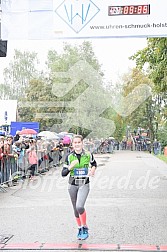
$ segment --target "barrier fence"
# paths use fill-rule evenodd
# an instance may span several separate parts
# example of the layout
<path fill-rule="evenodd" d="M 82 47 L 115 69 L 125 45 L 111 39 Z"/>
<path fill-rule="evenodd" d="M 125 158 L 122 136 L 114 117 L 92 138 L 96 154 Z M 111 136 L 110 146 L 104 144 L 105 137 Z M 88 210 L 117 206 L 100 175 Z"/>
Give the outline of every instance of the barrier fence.
<path fill-rule="evenodd" d="M 17 145 L 12 149 L 11 147 L 11 152 L 6 153 L 4 152 L 2 157 L 0 154 L 0 191 L 4 191 L 2 185 L 7 184 L 5 185 L 12 186 L 14 182 L 20 179 L 24 179 L 30 176 L 32 163 L 30 163 L 29 157 L 29 153 L 32 149 L 35 151 L 37 160 L 36 164 L 32 165 L 35 173 L 34 175 L 39 175 L 46 172 L 52 167 L 58 166 L 65 161 L 65 158 L 72 149 L 68 146 L 64 146 L 58 145 L 58 147 L 52 143 L 43 142 L 37 141 L 36 143 L 29 143 L 28 149 L 26 149 L 25 144 L 23 148 Z M 84 145 L 84 149 L 85 149 L 93 153 L 113 153 L 114 147 L 112 143 L 107 145 L 106 144 L 102 145 L 98 143 L 91 144 L 85 141 Z M 10 146 L 13 147 L 13 145 Z"/>
<path fill-rule="evenodd" d="M 0 185 L 1 185 L 0 189 L 4 191 L 2 188 L 3 183 L 9 185 L 7 186 L 12 186 L 13 182 L 18 179 L 18 178 L 23 179 L 29 176 L 30 172 L 29 167 L 30 169 L 31 165 L 28 159 L 28 155 L 25 151 L 24 153 L 25 154 L 20 157 L 14 155 L 14 156 L 4 156 L 0 161 Z M 65 161 L 65 158 L 69 151 L 69 147 L 64 147 L 60 150 L 58 149 L 50 151 L 36 151 L 38 161 L 36 166 L 35 173 L 35 174 L 39 174 L 43 172 L 48 171 L 51 167 L 55 167 L 60 165 L 61 163 Z"/>

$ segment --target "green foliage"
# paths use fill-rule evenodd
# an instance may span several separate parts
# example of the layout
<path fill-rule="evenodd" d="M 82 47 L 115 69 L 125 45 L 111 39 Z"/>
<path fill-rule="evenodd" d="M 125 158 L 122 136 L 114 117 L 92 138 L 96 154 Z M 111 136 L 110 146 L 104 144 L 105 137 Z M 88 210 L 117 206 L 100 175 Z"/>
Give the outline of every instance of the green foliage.
<path fill-rule="evenodd" d="M 167 147 L 167 123 L 159 129 L 157 135 L 158 140 L 161 142 L 162 147 L 163 149 L 166 145 Z"/>
<path fill-rule="evenodd" d="M 167 113 L 167 38 L 166 38 L 160 37 L 162 38 L 149 38 L 147 39 L 148 43 L 147 42 L 147 47 L 142 50 L 138 51 L 136 54 L 131 57 L 131 59 L 135 60 L 138 68 L 143 69 L 147 66 L 147 68 L 148 76 L 152 83 L 153 93 L 152 105 L 151 106 L 148 110 L 149 112 L 149 116 L 148 120 L 152 119 L 151 120 L 153 135 L 153 137 L 157 137 L 161 138 L 161 141 L 164 142 L 165 137 L 162 131 L 159 131 L 159 126 L 161 126 L 162 122 L 166 117 Z"/>
<path fill-rule="evenodd" d="M 25 92 L 26 88 L 29 84 L 29 81 L 34 78 L 38 76 L 38 71 L 36 70 L 36 66 L 38 62 L 37 58 L 37 54 L 35 52 L 29 53 L 31 52 L 23 52 L 23 53 L 17 50 L 15 50 L 14 59 L 9 63 L 9 67 L 5 68 L 4 71 L 4 85 L 6 86 L 6 90 L 4 90 L 4 94 L 10 99 L 18 99 L 21 97 L 25 96 Z"/>
<path fill-rule="evenodd" d="M 10 87 L 4 84 L 0 84 L 0 91 L 1 89 L 0 95 L 0 99 L 3 99 L 1 100 L 5 99 L 9 99 L 12 95 L 12 93 Z"/>
<path fill-rule="evenodd" d="M 22 100 L 19 107 L 19 115 L 22 121 L 36 121 L 40 122 L 41 127 L 41 131 L 42 130 L 51 126 L 54 120 L 54 123 L 60 123 L 60 121 L 52 117 L 46 116 L 51 113 L 59 111 L 59 108 L 50 107 L 48 103 L 53 102 L 53 105 L 55 101 L 55 97 L 52 93 L 52 90 L 50 82 L 46 83 L 44 81 L 37 79 L 38 80 L 33 79 L 35 80 L 30 81 L 28 88 L 26 90 L 26 102 L 28 103 L 28 107 L 24 107 L 25 101 L 25 99 Z"/>
<path fill-rule="evenodd" d="M 146 65 L 144 64 L 147 63 L 149 67 L 149 74 L 150 78 L 154 84 L 155 91 L 159 93 L 162 93 L 167 91 L 167 38 L 148 38 L 148 43 L 147 47 L 142 50 L 138 51 L 136 54 L 131 57 L 131 59 L 136 60 L 136 63 L 138 67 L 142 68 Z"/>
<path fill-rule="evenodd" d="M 83 135 L 87 135 L 95 124 L 96 120 L 98 126 L 97 110 L 102 107 L 107 108 L 107 100 L 105 100 L 105 91 L 103 85 L 101 66 L 100 66 L 94 53 L 90 42 L 84 42 L 79 46 L 72 46 L 68 44 L 64 44 L 63 51 L 59 54 L 55 51 L 48 51 L 47 65 L 49 74 L 49 78 L 40 78 L 31 80 L 26 90 L 26 100 L 30 105 L 28 109 L 23 108 L 25 97 L 19 109 L 20 118 L 23 120 L 39 121 L 42 129 L 54 128 L 56 124 L 60 124 L 59 130 L 62 131 L 61 126 L 65 120 L 67 125 L 75 132 Z M 78 69 L 75 74 L 79 81 L 75 86 L 64 95 L 64 91 L 71 81 L 71 79 L 67 77 L 62 79 L 63 78 L 58 77 L 57 73 L 64 72 L 68 73 L 69 69 L 75 65 L 75 64 L 81 60 L 89 64 L 92 68 L 96 70 L 96 77 L 88 68 L 89 80 L 94 80 L 86 83 L 82 76 L 85 69 Z M 61 96 L 56 95 L 56 87 L 61 88 L 60 82 L 64 84 Z M 71 124 L 71 122 L 75 117 L 79 126 Z M 106 131 L 103 127 L 96 126 L 99 127 L 99 131 Z M 63 105 L 57 107 L 56 103 Z M 69 116 L 64 117 L 67 112 Z M 86 128 L 84 123 L 82 122 L 86 122 Z M 69 131 L 68 127 L 65 131 Z M 55 132 L 58 128 L 57 126 Z M 42 107 L 39 105 L 42 104 Z"/>
<path fill-rule="evenodd" d="M 139 127 L 145 128 L 146 130 L 149 129 L 150 133 L 152 139 L 154 139 L 157 129 L 155 128 L 155 124 L 158 120 L 156 117 L 157 112 L 158 108 L 157 101 L 156 97 L 150 96 L 135 110 L 132 113 L 132 114 L 127 117 L 125 121 L 126 125 L 130 125 L 131 131 Z M 141 84 L 146 84 L 152 88 L 152 84 L 149 79 L 147 75 L 145 74 L 140 70 L 136 68 L 133 68 L 129 73 L 124 75 L 123 80 L 123 96 L 127 96 L 136 87 L 140 85 Z M 133 104 L 136 101 L 132 101 Z"/>
<path fill-rule="evenodd" d="M 126 127 L 126 122 L 125 118 L 124 118 L 118 114 L 110 107 L 109 108 L 105 110 L 101 116 L 107 119 L 112 120 L 115 124 L 115 130 L 113 134 L 111 136 L 120 141 L 122 140 L 124 133 L 125 135 Z"/>

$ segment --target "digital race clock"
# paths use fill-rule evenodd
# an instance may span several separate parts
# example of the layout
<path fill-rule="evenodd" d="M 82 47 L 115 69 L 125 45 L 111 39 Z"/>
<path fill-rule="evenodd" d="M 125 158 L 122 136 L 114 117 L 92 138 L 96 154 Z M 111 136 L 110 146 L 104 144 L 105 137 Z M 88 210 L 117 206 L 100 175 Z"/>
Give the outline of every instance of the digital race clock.
<path fill-rule="evenodd" d="M 108 6 L 108 16 L 123 15 L 149 15 L 150 13 L 150 5 L 128 5 L 126 6 Z"/>

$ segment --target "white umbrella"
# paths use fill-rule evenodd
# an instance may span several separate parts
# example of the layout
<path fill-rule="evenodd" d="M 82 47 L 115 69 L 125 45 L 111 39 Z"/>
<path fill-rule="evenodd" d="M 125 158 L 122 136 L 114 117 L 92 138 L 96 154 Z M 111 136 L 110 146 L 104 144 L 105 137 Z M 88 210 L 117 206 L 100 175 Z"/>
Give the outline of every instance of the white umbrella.
<path fill-rule="evenodd" d="M 109 137 L 110 140 L 114 140 L 116 138 L 112 137 Z"/>
<path fill-rule="evenodd" d="M 57 134 L 62 138 L 67 134 L 69 133 L 66 132 L 61 132 Z"/>
<path fill-rule="evenodd" d="M 43 137 L 47 139 L 59 139 L 59 137 L 55 132 L 47 131 L 43 131 L 38 134 L 39 137 Z"/>

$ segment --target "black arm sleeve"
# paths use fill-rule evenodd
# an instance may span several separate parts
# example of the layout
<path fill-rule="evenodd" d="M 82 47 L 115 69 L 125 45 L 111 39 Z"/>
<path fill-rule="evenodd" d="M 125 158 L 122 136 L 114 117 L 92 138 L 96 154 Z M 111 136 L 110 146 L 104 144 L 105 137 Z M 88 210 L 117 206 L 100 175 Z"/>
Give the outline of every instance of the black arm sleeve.
<path fill-rule="evenodd" d="M 63 168 L 61 173 L 62 177 L 64 177 L 68 175 L 70 171 L 68 169 L 69 161 L 68 160 L 68 156 L 67 154 Z"/>
<path fill-rule="evenodd" d="M 70 171 L 69 171 L 67 167 L 63 167 L 62 171 L 61 175 L 62 173 L 62 177 L 64 177 L 68 175 Z"/>
<path fill-rule="evenodd" d="M 91 154 L 91 158 L 90 163 L 93 168 L 93 166 L 97 167 L 97 163 L 95 159 L 94 158 L 93 154 Z"/>

